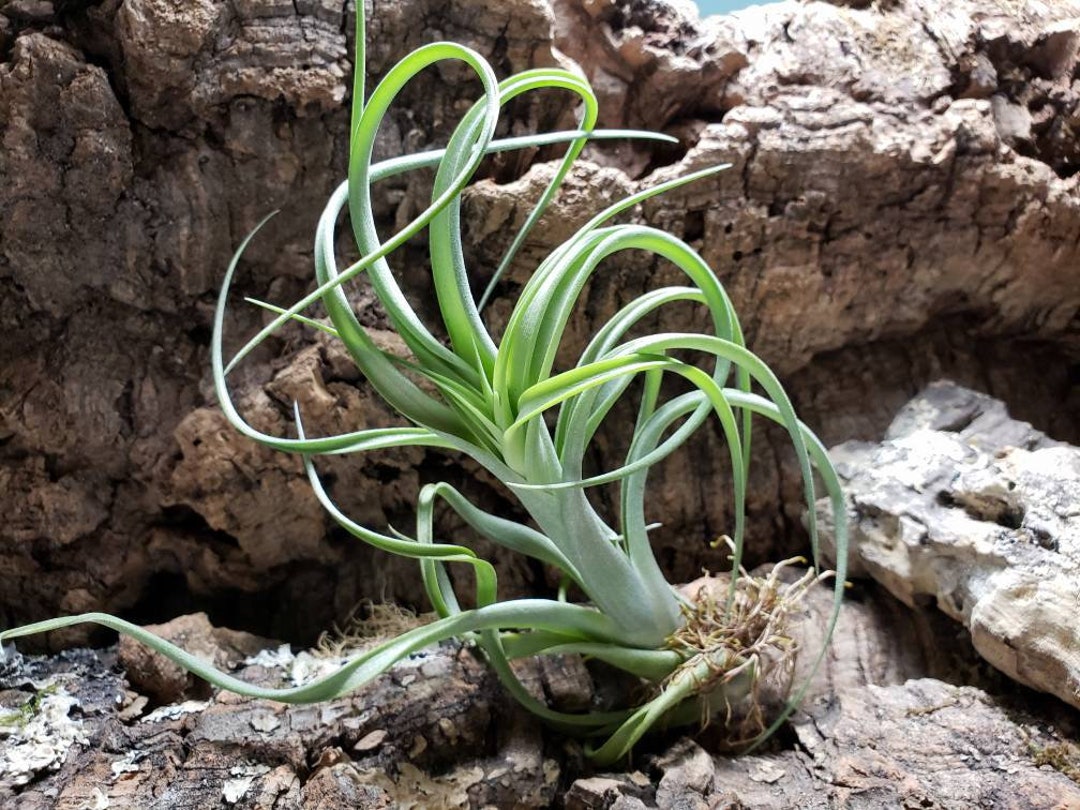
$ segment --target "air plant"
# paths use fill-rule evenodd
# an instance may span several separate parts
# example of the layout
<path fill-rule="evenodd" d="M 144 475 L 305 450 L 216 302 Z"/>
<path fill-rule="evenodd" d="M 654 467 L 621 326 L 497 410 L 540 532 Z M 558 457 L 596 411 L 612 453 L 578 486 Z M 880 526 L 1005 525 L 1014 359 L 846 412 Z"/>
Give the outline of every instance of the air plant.
<path fill-rule="evenodd" d="M 98 612 L 51 620 L 0 633 L 1 640 L 91 621 L 133 636 L 218 687 L 254 697 L 300 704 L 330 699 L 356 689 L 412 652 L 453 637 L 473 639 L 512 696 L 559 729 L 602 740 L 589 748 L 601 764 L 620 759 L 656 722 L 693 719 L 719 698 L 725 706 L 764 677 L 767 648 L 789 648 L 782 624 L 785 610 L 816 574 L 787 589 L 776 579 L 754 580 L 741 569 L 752 416 L 762 416 L 785 427 L 802 472 L 811 544 L 817 561 L 814 467 L 831 498 L 838 550 L 831 632 L 842 595 L 846 540 L 844 506 L 838 479 L 821 444 L 799 419 L 776 376 L 747 346 L 728 295 L 708 265 L 687 243 L 651 226 L 609 223 L 646 199 L 711 176 L 724 166 L 696 172 L 631 195 L 603 210 L 543 260 L 525 284 L 498 341 L 485 324 L 481 310 L 589 139 L 609 137 L 663 138 L 647 132 L 596 131 L 597 101 L 586 79 L 555 68 L 525 71 L 499 82 L 485 59 L 465 46 L 444 42 L 423 46 L 392 67 L 365 102 L 364 5 L 359 2 L 348 177 L 332 195 L 317 225 L 314 255 L 317 289 L 287 308 L 257 302 L 276 316 L 225 365 L 222 327 L 230 288 L 240 257 L 257 230 L 244 240 L 228 269 L 218 302 L 212 341 L 213 377 L 221 408 L 238 431 L 272 448 L 299 454 L 315 494 L 336 522 L 357 538 L 387 552 L 415 559 L 437 619 L 367 649 L 327 676 L 294 689 L 263 688 L 235 679 L 134 624 Z M 409 425 L 309 438 L 297 407 L 295 439 L 265 435 L 249 425 L 235 407 L 226 382 L 230 371 L 253 349 L 288 322 L 301 322 L 338 338 L 371 386 Z M 722 595 L 683 595 L 667 581 L 651 550 L 646 519 L 646 480 L 651 467 L 674 452 L 714 416 L 720 423 L 733 472 L 732 573 Z M 428 484 L 419 493 L 415 535 L 360 526 L 339 509 L 323 486 L 312 457 L 415 445 L 466 454 L 507 485 L 531 519 L 531 526 L 480 509 L 448 483 Z M 563 142 L 569 147 L 524 226 L 514 239 L 478 303 L 472 292 L 460 235 L 463 190 L 488 154 Z M 455 128 L 444 149 L 374 163 L 372 155 L 377 130 L 392 101 L 417 73 L 446 59 L 462 62 L 476 74 L 485 92 Z M 578 714 L 555 711 L 526 691 L 510 664 L 515 658 L 558 653 L 580 653 L 655 684 L 650 697 L 640 706 Z M 556 357 L 583 286 L 608 258 L 629 250 L 647 251 L 681 270 L 686 283 L 649 291 L 627 304 L 596 331 L 572 368 L 556 372 Z M 466 545 L 436 539 L 433 511 L 440 500 L 481 536 L 556 569 L 564 584 L 558 597 L 499 600 L 495 568 Z M 581 100 L 577 130 L 497 140 L 494 136 L 502 105 L 523 94 L 548 89 L 568 91 Z M 376 230 L 370 187 L 379 180 L 423 167 L 435 167 L 432 201 L 409 225 L 384 241 Z M 432 281 L 447 341 L 436 339 L 413 310 L 389 267 L 387 256 L 427 228 Z M 637 413 L 624 463 L 616 470 L 586 478 L 586 454 L 599 428 L 620 398 L 636 397 Z M 409 356 L 383 352 L 355 315 L 342 285 L 364 272 Z M 674 332 L 631 337 L 649 316 L 673 304 L 700 305 L 708 314 L 713 334 Z M 588 488 L 615 482 L 619 488 L 619 510 L 615 520 L 604 519 L 587 497 Z M 340 268 L 334 248 L 339 219 L 346 209 L 360 260 Z M 463 609 L 446 568 L 453 563 L 473 568 L 475 608 Z M 684 393 L 666 396 L 670 377 L 682 378 Z M 302 314 L 316 303 L 325 308 L 325 321 Z M 708 369 L 682 358 L 708 357 Z M 568 601 L 575 587 L 586 602 Z"/>

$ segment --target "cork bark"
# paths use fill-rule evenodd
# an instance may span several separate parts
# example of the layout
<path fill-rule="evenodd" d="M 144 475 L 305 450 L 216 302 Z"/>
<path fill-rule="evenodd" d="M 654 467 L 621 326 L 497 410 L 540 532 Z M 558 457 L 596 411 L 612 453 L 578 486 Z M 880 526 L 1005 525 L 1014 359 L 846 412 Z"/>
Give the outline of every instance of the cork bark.
<path fill-rule="evenodd" d="M 182 807 L 292 808 L 514 808 L 881 807 L 885 806 L 1063 808 L 1080 806 L 1080 764 L 1076 720 L 1057 705 L 981 669 L 970 641 L 936 610 L 910 609 L 870 586 L 861 586 L 846 611 L 802 710 L 772 746 L 739 758 L 723 750 L 724 737 L 714 729 L 675 729 L 642 741 L 631 760 L 603 773 L 590 767 L 579 741 L 559 736 L 515 705 L 472 647 L 445 644 L 414 656 L 350 695 L 313 706 L 288 706 L 212 692 L 199 684 L 178 682 L 165 664 L 128 644 L 99 651 L 71 650 L 49 658 L 11 656 L 0 668 L 0 804 L 36 810 L 105 806 L 115 810 Z M 339 663 L 340 647 L 296 654 L 241 633 L 211 627 L 204 616 L 195 614 L 154 629 L 237 673 L 242 679 L 269 685 L 295 684 Z M 566 657 L 521 662 L 517 671 L 529 688 L 562 710 L 578 712 L 611 688 L 603 672 Z M 832 597 L 823 587 L 808 600 L 807 627 L 819 626 Z M 807 654 L 799 665 L 804 675 L 819 641 L 801 626 L 795 630 Z"/>

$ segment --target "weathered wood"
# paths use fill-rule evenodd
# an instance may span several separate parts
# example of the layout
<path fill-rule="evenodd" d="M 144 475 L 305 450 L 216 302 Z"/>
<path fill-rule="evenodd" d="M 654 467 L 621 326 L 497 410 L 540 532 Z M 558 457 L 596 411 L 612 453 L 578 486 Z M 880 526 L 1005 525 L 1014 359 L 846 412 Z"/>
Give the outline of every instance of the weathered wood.
<path fill-rule="evenodd" d="M 933 385 L 902 409 L 882 444 L 848 443 L 832 450 L 848 494 L 853 528 L 851 555 L 852 576 L 871 576 L 908 605 L 931 603 L 969 629 L 979 654 L 1013 679 L 1055 695 L 1075 707 L 1080 707 L 1080 633 L 1076 622 L 1080 577 L 1080 449 L 1055 442 L 1025 423 L 1010 419 L 1002 403 L 947 382 Z"/>
<path fill-rule="evenodd" d="M 0 752 L 0 805 L 27 808 L 161 808 L 230 806 L 236 808 L 361 807 L 432 807 L 503 806 L 548 807 L 556 794 L 564 765 L 546 754 L 539 725 L 511 703 L 475 652 L 457 645 L 448 645 L 414 656 L 351 697 L 312 706 L 290 706 L 217 694 L 206 701 L 190 700 L 146 710 L 126 711 L 137 698 L 110 664 L 115 658 L 82 651 L 44 660 L 14 658 L 0 670 L 4 707 L 20 706 L 42 694 L 36 716 L 44 726 L 35 733 L 51 748 L 32 762 L 22 723 L 5 724 Z M 321 660 L 268 650 L 257 664 L 241 668 L 241 677 L 273 685 L 319 665 Z"/>
<path fill-rule="evenodd" d="M 337 541 L 293 460 L 261 450 L 229 430 L 205 394 L 208 306 L 234 245 L 268 209 L 287 209 L 254 247 L 242 291 L 278 301 L 295 295 L 309 276 L 310 230 L 323 199 L 343 174 L 350 43 L 348 4 L 133 0 L 85 3 L 17 1 L 0 7 L 0 173 L 0 427 L 0 623 L 141 604 L 144 616 L 199 603 L 269 633 L 308 639 L 363 598 L 414 597 L 416 567 Z M 755 348 L 785 375 L 806 419 L 830 441 L 875 437 L 914 389 L 945 371 L 1008 398 L 1020 415 L 1073 442 L 1080 434 L 1070 363 L 1077 361 L 1077 23 L 1077 1 L 997 0 L 783 3 L 725 20 L 698 23 L 682 4 L 519 0 L 406 1 L 376 4 L 369 57 L 376 77 L 405 51 L 438 35 L 466 42 L 509 71 L 573 58 L 598 84 L 605 124 L 661 128 L 681 138 L 679 148 L 595 147 L 506 280 L 509 293 L 544 251 L 613 196 L 697 167 L 732 161 L 730 172 L 647 205 L 632 216 L 690 239 L 727 283 Z M 577 746 L 556 738 L 513 706 L 469 649 L 450 645 L 417 657 L 348 699 L 295 709 L 210 694 L 208 703 L 153 705 L 198 686 L 127 648 L 130 684 L 115 670 L 116 652 L 15 660 L 0 669 L 0 804 L 24 808 L 515 806 L 695 807 L 1076 806 L 1075 715 L 1023 692 L 1012 702 L 984 676 L 985 692 L 941 682 L 970 680 L 970 640 L 930 608 L 906 612 L 868 588 L 866 602 L 847 611 L 787 748 L 739 760 L 708 756 L 690 743 L 636 763 L 639 772 L 591 775 Z M 296 337 L 254 359 L 236 394 L 259 427 L 283 432 L 295 398 L 315 429 L 339 430 L 394 421 L 342 355 L 322 338 Z M 666 522 L 654 539 L 669 571 L 686 579 L 725 561 L 706 544 L 731 526 L 717 432 L 655 472 L 650 516 Z M 1014 610 L 977 610 L 986 582 L 943 588 L 942 570 L 959 583 L 956 565 L 934 568 L 933 588 L 896 590 L 914 604 L 929 598 L 972 624 L 978 646 L 1020 679 L 1071 695 L 1075 638 L 1058 639 L 1059 671 L 994 644 L 1059 625 L 1070 587 L 1053 564 L 1033 587 L 1056 612 L 1016 631 Z M 471 466 L 408 448 L 365 466 L 328 460 L 343 506 L 362 523 L 408 525 L 418 482 L 433 475 L 453 481 L 487 507 L 508 508 L 505 493 Z M 535 156 L 501 162 L 468 195 L 467 252 L 480 282 L 551 167 L 526 167 Z M 771 433 L 758 440 L 750 500 L 751 554 L 788 550 L 799 519 L 797 473 Z M 389 120 L 378 149 L 394 155 L 440 141 L 476 87 L 453 70 L 427 73 Z M 578 337 L 668 270 L 632 256 L 620 257 L 588 288 Z M 1015 522 L 1010 497 L 968 477 L 931 516 Z M 590 702 L 581 665 L 526 665 L 526 680 L 567 709 Z M 1013 545 L 1045 562 L 1062 513 L 1028 503 Z M 423 206 L 428 180 L 390 183 L 374 204 L 387 229 Z M 1065 453 L 1039 442 L 990 462 L 1023 488 L 1042 472 L 1031 461 Z M 514 105 L 512 131 L 566 122 L 563 98 Z M 496 553 L 504 595 L 536 591 L 544 573 Z M 962 435 L 1003 411 L 962 406 L 935 424 Z M 964 569 L 995 570 L 998 548 L 964 547 Z M 402 260 L 404 284 L 427 290 L 422 249 Z M 243 676 L 277 682 L 281 668 L 252 664 Z M 251 328 L 261 313 L 239 312 L 228 334 Z M 383 316 L 361 297 L 361 316 L 378 331 Z M 598 462 L 615 464 L 618 442 L 601 441 Z M 81 629 L 52 639 L 59 644 L 86 637 Z"/>
<path fill-rule="evenodd" d="M 6 711 L 28 707 L 18 723 L 0 723 L 0 806 L 73 810 L 104 805 L 112 810 L 223 806 L 280 810 L 347 806 L 360 808 L 601 807 L 839 807 L 894 806 L 926 799 L 938 807 L 980 806 L 1011 785 L 1016 789 L 1014 808 L 1041 807 L 1040 796 L 1080 802 L 1080 788 L 1041 762 L 1080 768 L 1080 748 L 1069 748 L 1077 728 L 1055 710 L 1028 698 L 1019 712 L 1014 699 L 926 678 L 967 679 L 974 668 L 970 641 L 950 633 L 949 621 L 934 611 L 909 611 L 885 595 L 849 604 L 804 711 L 795 717 L 793 739 L 770 752 L 743 758 L 709 755 L 694 743 L 647 743 L 634 762 L 638 771 L 591 775 L 578 743 L 559 738 L 513 704 L 472 649 L 448 644 L 415 656 L 351 696 L 316 706 L 293 707 L 217 694 L 152 708 L 124 679 L 113 652 L 72 651 L 51 659 L 14 657 L 0 669 L 0 704 Z M 521 663 L 522 678 L 568 711 L 588 704 L 595 689 L 579 661 Z M 276 685 L 292 683 L 335 661 L 281 649 L 262 652 L 237 671 L 245 679 Z M 793 629 L 808 654 L 816 653 L 810 627 L 819 626 L 831 600 L 825 587 L 808 599 L 806 624 Z M 184 619 L 157 629 L 171 639 L 189 631 L 194 622 Z M 703 745 L 714 745 L 721 735 L 708 730 L 700 736 Z M 204 641 L 204 653 L 222 655 Z"/>
<path fill-rule="evenodd" d="M 1080 807 L 1080 787 L 1060 772 L 1039 764 L 1039 752 L 1064 744 L 1031 722 L 1004 709 L 978 689 L 948 685 L 935 680 L 916 680 L 888 687 L 866 686 L 847 691 L 833 701 L 811 707 L 793 723 L 798 744 L 795 749 L 734 759 L 712 757 L 688 739 L 655 761 L 660 776 L 652 795 L 628 792 L 630 800 L 621 804 L 608 798 L 623 791 L 610 792 L 602 802 L 567 804 L 574 808 L 627 808 L 755 810 L 855 810 L 859 808 L 1010 808 L 1014 810 L 1073 810 Z"/>

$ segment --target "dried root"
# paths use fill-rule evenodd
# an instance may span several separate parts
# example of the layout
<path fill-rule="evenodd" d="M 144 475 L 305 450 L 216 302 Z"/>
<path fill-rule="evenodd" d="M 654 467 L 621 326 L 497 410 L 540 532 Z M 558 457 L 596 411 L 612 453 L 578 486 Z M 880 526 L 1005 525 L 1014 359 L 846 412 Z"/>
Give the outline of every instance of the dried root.
<path fill-rule="evenodd" d="M 690 600 L 684 607 L 685 625 L 669 638 L 670 647 L 683 653 L 687 660 L 665 681 L 664 688 L 689 678 L 700 708 L 702 729 L 722 718 L 729 744 L 736 748 L 756 740 L 768 726 L 767 709 L 783 705 L 791 693 L 798 643 L 789 633 L 792 615 L 798 612 L 805 594 L 814 583 L 831 576 L 831 572 L 818 574 L 811 568 L 793 582 L 787 574 L 794 567 L 806 563 L 801 557 L 776 564 L 765 576 L 754 576 L 742 569 L 736 578 L 725 574 L 704 577 L 683 590 Z"/>
<path fill-rule="evenodd" d="M 348 617 L 341 625 L 335 624 L 331 631 L 324 631 L 318 638 L 313 653 L 321 657 L 340 657 L 385 639 L 395 637 L 414 628 L 428 623 L 432 618 L 430 614 L 420 614 L 395 604 L 365 601 L 356 606 Z"/>

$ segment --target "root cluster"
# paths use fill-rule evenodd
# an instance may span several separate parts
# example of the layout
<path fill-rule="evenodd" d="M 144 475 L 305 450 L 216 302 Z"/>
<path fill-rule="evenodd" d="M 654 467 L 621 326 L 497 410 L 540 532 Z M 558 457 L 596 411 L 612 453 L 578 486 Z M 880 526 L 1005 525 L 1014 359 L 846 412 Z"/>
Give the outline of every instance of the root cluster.
<path fill-rule="evenodd" d="M 791 617 L 800 610 L 804 594 L 816 582 L 831 575 L 816 573 L 812 568 L 792 581 L 791 569 L 806 562 L 798 557 L 776 564 L 769 572 L 759 577 L 742 570 L 735 576 L 724 574 L 707 576 L 691 585 L 689 602 L 683 607 L 685 625 L 670 637 L 668 646 L 683 653 L 687 660 L 665 681 L 664 688 L 676 680 L 690 678 L 700 707 L 702 729 L 722 718 L 728 742 L 733 748 L 755 741 L 767 728 L 769 709 L 783 706 L 791 692 L 799 643 L 790 633 Z"/>

